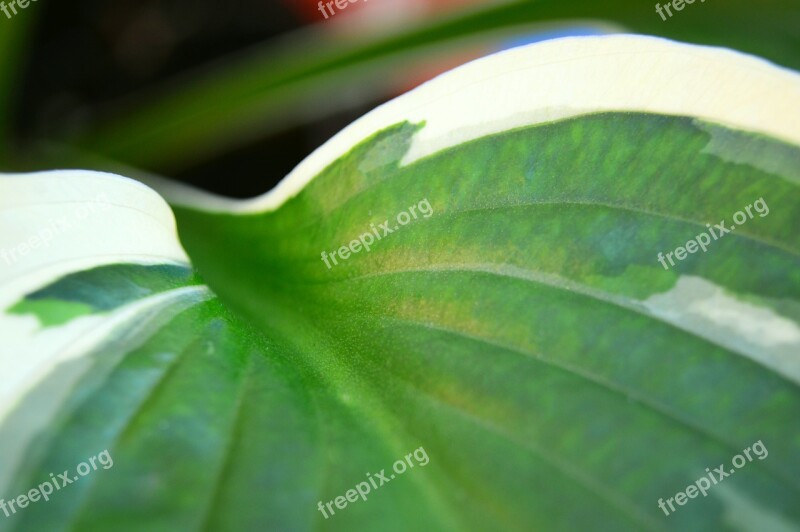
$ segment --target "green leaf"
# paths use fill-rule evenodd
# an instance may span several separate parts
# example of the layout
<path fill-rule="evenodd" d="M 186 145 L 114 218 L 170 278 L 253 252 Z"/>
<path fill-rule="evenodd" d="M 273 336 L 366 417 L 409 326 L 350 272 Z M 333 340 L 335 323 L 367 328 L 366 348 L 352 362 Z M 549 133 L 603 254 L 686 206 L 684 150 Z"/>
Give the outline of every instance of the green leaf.
<path fill-rule="evenodd" d="M 36 300 L 80 302 L 100 311 L 43 329 L 33 315 L 0 314 L 0 333 L 22 355 L 44 352 L 39 363 L 2 351 L 0 374 L 9 375 L 14 409 L 0 401 L 0 493 L 12 497 L 108 448 L 115 466 L 91 474 L 9 519 L 13 529 L 234 530 L 351 530 L 798 529 L 800 461 L 797 416 L 800 405 L 800 165 L 798 76 L 733 53 L 636 36 L 554 41 L 480 60 L 450 73 L 361 118 L 316 152 L 273 192 L 249 202 L 232 202 L 158 182 L 173 206 L 182 243 L 208 289 L 188 274 L 164 205 L 129 182 L 92 174 L 66 176 L 75 197 L 104 193 L 133 252 L 124 260 L 112 260 L 113 234 L 85 246 L 80 267 L 74 257 L 46 276 L 35 273 L 53 256 L 27 255 L 15 278 L 0 275 L 0 309 Z M 767 450 L 667 517 L 657 505 L 739 455 L 759 444 Z M 665 269 L 658 259 L 722 221 L 735 229 Z M 396 476 L 344 508 L 334 505 L 339 496 L 382 471 Z M 75 245 L 108 224 L 98 223 L 61 235 Z M 44 174 L 11 183 L 11 198 L 27 187 L 42 190 Z M 406 457 L 414 466 L 401 474 L 391 468 Z M 83 340 L 65 355 L 55 347 Z M 317 505 L 331 502 L 333 515 L 323 515 Z"/>
<path fill-rule="evenodd" d="M 78 316 L 117 309 L 127 303 L 182 285 L 190 276 L 191 270 L 184 266 L 171 265 L 138 266 L 117 264 L 79 272 L 65 276 L 56 283 L 45 288 L 26 295 L 24 300 L 9 309 L 10 314 L 35 314 L 44 325 L 62 324 Z"/>

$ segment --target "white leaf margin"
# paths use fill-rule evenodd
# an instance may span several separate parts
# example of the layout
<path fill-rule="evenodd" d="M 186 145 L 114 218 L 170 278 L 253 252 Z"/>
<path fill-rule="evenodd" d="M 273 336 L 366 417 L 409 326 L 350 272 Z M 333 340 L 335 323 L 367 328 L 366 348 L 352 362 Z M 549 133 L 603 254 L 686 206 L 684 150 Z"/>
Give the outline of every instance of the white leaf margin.
<path fill-rule="evenodd" d="M 142 181 L 159 191 L 171 203 L 210 212 L 247 213 L 273 211 L 302 190 L 315 176 L 361 141 L 384 128 L 400 122 L 426 123 L 414 136 L 409 150 L 402 163 L 407 165 L 442 150 L 484 136 L 520 127 L 541 124 L 591 113 L 618 111 L 644 112 L 691 117 L 743 131 L 759 133 L 800 146 L 800 74 L 756 57 L 723 48 L 687 44 L 656 37 L 623 34 L 555 39 L 499 52 L 458 67 L 379 107 L 352 123 L 307 157 L 271 191 L 250 200 L 233 200 L 152 176 L 141 176 Z"/>
<path fill-rule="evenodd" d="M 192 286 L 170 291 L 127 304 L 112 312 L 80 317 L 60 326 L 42 328 L 35 317 L 10 314 L 6 311 L 26 294 L 43 287 L 67 274 L 109 264 L 173 264 L 189 266 L 189 260 L 179 242 L 174 216 L 166 202 L 152 189 L 134 180 L 107 173 L 77 170 L 0 175 L 0 427 L 30 391 L 48 378 L 55 388 L 30 422 L 14 431 L 13 440 L 3 445 L 4 455 L 0 465 L 0 495 L 9 482 L 19 458 L 39 431 L 46 427 L 55 414 L 67 390 L 92 369 L 87 360 L 97 347 L 109 341 L 114 330 L 125 324 L 141 333 L 126 343 L 130 349 L 158 327 L 151 316 L 156 308 L 163 318 L 212 297 L 206 286 Z M 60 371 L 64 364 L 86 359 L 81 373 Z"/>
<path fill-rule="evenodd" d="M 723 48 L 687 44 L 656 37 L 633 35 L 610 35 L 556 39 L 500 52 L 460 66 L 381 106 L 351 124 L 305 159 L 277 187 L 261 196 L 245 201 L 219 197 L 178 183 L 144 177 L 143 181 L 160 191 L 171 203 L 209 212 L 244 214 L 275 210 L 298 193 L 322 171 L 358 143 L 386 127 L 404 121 L 426 124 L 412 138 L 411 147 L 401 163 L 407 165 L 446 149 L 480 137 L 513 129 L 599 112 L 641 112 L 690 117 L 712 136 L 707 149 L 725 160 L 777 172 L 790 181 L 800 182 L 800 171 L 789 163 L 760 160 L 759 154 L 741 150 L 741 144 L 727 142 L 730 131 L 759 133 L 800 147 L 800 74 L 759 58 Z M 723 290 L 713 280 L 681 276 L 672 289 L 645 300 L 628 302 L 643 312 L 758 362 L 794 382 L 800 384 L 800 323 L 777 313 L 763 299 L 759 305 L 740 294 L 721 297 Z M 684 287 L 697 284 L 705 288 L 689 308 L 684 303 Z"/>

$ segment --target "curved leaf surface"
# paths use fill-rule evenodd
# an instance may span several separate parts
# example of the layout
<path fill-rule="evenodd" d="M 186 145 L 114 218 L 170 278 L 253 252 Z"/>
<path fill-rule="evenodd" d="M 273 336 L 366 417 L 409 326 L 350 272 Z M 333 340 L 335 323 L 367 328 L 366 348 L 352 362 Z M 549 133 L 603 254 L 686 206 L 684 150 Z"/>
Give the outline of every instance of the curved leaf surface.
<path fill-rule="evenodd" d="M 0 492 L 17 494 L 106 448 L 116 464 L 15 515 L 16 528 L 169 530 L 330 529 L 554 530 L 797 528 L 800 457 L 796 412 L 800 409 L 800 241 L 795 229 L 800 218 L 800 134 L 791 104 L 800 94 L 798 76 L 728 52 L 628 37 L 561 41 L 495 56 L 457 70 L 362 118 L 308 159 L 275 192 L 251 202 L 232 203 L 164 185 L 160 190 L 173 204 L 180 236 L 199 278 L 165 239 L 162 252 L 68 266 L 5 297 L 0 325 L 38 323 L 35 333 L 80 336 L 83 322 L 111 328 L 18 392 L 17 408 L 1 416 L 0 441 L 12 441 L 21 426 L 29 437 L 0 475 Z M 667 517 L 657 505 L 758 442 L 769 450 Z M 344 494 L 381 472 L 389 482 L 350 502 Z M 37 426 L 29 421 L 40 403 L 51 413 Z M 704 250 L 676 252 L 708 234 Z M 689 65 L 694 87 L 679 94 Z M 566 91 L 573 109 L 556 107 Z M 393 469 L 406 458 L 416 467 Z"/>

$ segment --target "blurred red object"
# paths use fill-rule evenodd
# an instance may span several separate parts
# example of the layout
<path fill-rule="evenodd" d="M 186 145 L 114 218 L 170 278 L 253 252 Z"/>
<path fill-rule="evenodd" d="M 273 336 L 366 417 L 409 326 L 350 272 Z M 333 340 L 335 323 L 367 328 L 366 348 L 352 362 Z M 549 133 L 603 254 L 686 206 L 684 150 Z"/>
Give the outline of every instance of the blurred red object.
<path fill-rule="evenodd" d="M 332 39 L 343 40 L 364 38 L 370 35 L 384 35 L 425 18 L 466 9 L 477 4 L 499 3 L 505 0 L 339 0 L 340 10 L 334 0 L 282 0 L 303 20 L 310 24 L 325 23 L 322 27 Z M 489 47 L 468 46 L 430 55 L 398 68 L 383 98 L 395 97 L 449 70 L 493 51 Z"/>
<path fill-rule="evenodd" d="M 320 2 L 320 0 L 283 0 L 283 3 L 300 16 L 302 20 L 312 23 L 352 17 L 354 13 L 361 12 L 360 16 L 366 15 L 362 11 L 371 8 L 376 18 L 384 18 L 388 11 L 395 13 L 400 12 L 413 16 L 426 15 L 458 8 L 462 6 L 479 2 L 480 0 L 346 0 L 339 0 L 339 5 L 347 5 L 342 9 L 338 8 L 335 1 L 328 0 Z M 330 9 L 334 10 L 335 15 L 330 15 Z M 323 10 L 329 15 L 326 20 Z M 320 9 L 320 4 L 325 5 L 324 9 Z M 330 8 L 326 6 L 331 3 Z"/>

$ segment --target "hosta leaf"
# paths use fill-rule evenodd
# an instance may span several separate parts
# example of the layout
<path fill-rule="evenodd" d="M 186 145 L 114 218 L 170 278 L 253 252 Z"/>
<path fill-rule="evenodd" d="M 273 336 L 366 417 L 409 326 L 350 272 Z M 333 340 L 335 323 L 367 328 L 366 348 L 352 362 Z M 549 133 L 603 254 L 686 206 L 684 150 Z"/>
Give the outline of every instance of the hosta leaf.
<path fill-rule="evenodd" d="M 8 520 L 18 529 L 232 530 L 287 529 L 471 530 L 790 529 L 800 523 L 800 436 L 796 425 L 800 402 L 800 237 L 798 76 L 736 53 L 638 37 L 559 40 L 491 57 L 460 68 L 366 115 L 318 150 L 270 194 L 249 202 L 233 202 L 153 181 L 171 203 L 192 268 L 174 242 L 169 212 L 144 188 L 95 174 L 63 176 L 58 180 L 78 198 L 104 192 L 114 226 L 100 220 L 54 239 L 67 255 L 38 274 L 57 251 L 37 254 L 0 279 L 3 341 L 0 371 L 13 377 L 0 427 L 4 452 L 0 493 L 15 495 L 107 448 L 116 462 Z M 667 517 L 657 505 L 758 441 L 769 451 Z M 421 448 L 429 459 L 325 519 L 318 507 Z M 667 269 L 657 259 L 724 220 L 730 228 L 741 210 L 747 220 Z M 11 179 L 2 198 L 49 191 L 48 175 Z M 2 221 L 36 227 L 36 207 L 14 198 Z M 115 246 L 133 246 L 125 258 Z"/>

